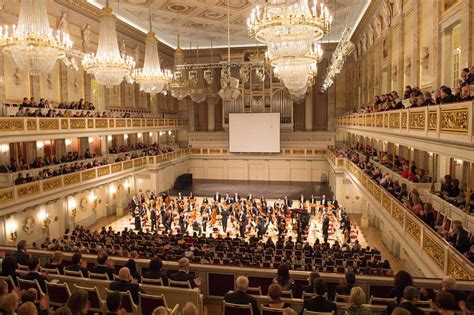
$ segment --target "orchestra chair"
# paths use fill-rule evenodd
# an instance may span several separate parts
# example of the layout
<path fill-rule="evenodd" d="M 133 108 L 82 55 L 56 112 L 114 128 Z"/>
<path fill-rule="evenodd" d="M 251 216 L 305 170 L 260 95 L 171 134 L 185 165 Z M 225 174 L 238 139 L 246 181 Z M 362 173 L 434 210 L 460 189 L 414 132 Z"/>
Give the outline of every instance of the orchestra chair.
<path fill-rule="evenodd" d="M 75 284 L 74 285 L 75 289 L 78 290 L 84 290 L 87 292 L 88 296 L 88 300 L 90 304 L 89 307 L 88 311 L 91 313 L 103 313 L 107 310 L 106 305 L 104 300 L 102 300 L 98 289 L 99 288 L 95 287 L 92 288 L 79 286 Z"/>
<path fill-rule="evenodd" d="M 4 280 L 7 284 L 8 288 L 8 291 L 11 293 L 14 288 L 16 288 L 15 282 L 14 281 L 12 277 L 13 276 L 0 276 L 0 280 Z"/>
<path fill-rule="evenodd" d="M 179 304 L 176 304 L 172 310 L 167 305 L 165 297 L 163 294 L 159 295 L 154 295 L 144 294 L 139 291 L 139 306 L 140 314 L 145 315 L 151 315 L 156 308 L 161 306 L 165 307 L 168 311 L 170 315 L 177 315 L 178 313 Z"/>
<path fill-rule="evenodd" d="M 248 287 L 246 291 L 246 293 L 250 295 L 254 295 L 261 296 L 262 294 L 261 286 L 256 286 L 258 287 Z"/>
<path fill-rule="evenodd" d="M 273 308 L 262 305 L 261 305 L 260 309 L 261 307 L 260 315 L 279 315 L 283 314 L 284 310 L 284 309 Z"/>
<path fill-rule="evenodd" d="M 347 303 L 349 303 L 350 296 L 349 295 L 345 295 L 339 294 L 336 293 L 335 297 L 334 302 Z"/>
<path fill-rule="evenodd" d="M 36 279 L 34 280 L 28 280 L 17 277 L 18 287 L 21 291 L 25 291 L 31 288 L 36 290 L 38 292 L 35 301 L 35 303 L 39 303 L 40 302 L 40 298 L 45 294 L 42 291 L 38 281 Z"/>
<path fill-rule="evenodd" d="M 55 283 L 47 281 L 45 282 L 46 286 L 46 292 L 49 298 L 49 302 L 51 306 L 59 307 L 64 306 L 71 295 L 71 293 L 67 283 Z"/>
<path fill-rule="evenodd" d="M 45 274 L 49 274 L 60 275 L 59 269 L 57 268 L 51 269 L 42 267 L 41 270 L 42 273 Z"/>
<path fill-rule="evenodd" d="M 159 279 L 155 279 L 142 277 L 141 282 L 142 284 L 153 285 L 160 286 L 164 286 L 163 282 L 161 278 Z"/>
<path fill-rule="evenodd" d="M 120 307 L 120 308 L 124 308 L 127 313 L 132 314 L 139 314 L 138 311 L 138 307 L 134 302 L 132 297 L 130 291 L 123 292 L 117 291 L 112 291 L 106 288 L 105 290 L 107 295 L 109 295 L 113 292 L 119 292 L 122 297 L 122 303 Z"/>
<path fill-rule="evenodd" d="M 375 297 L 371 295 L 370 299 L 368 304 L 375 305 L 387 305 L 391 303 L 396 303 L 396 297 L 392 298 L 383 298 Z"/>
<path fill-rule="evenodd" d="M 90 279 L 105 280 L 109 280 L 108 276 L 105 272 L 104 274 L 98 273 L 93 273 L 89 272 L 89 277 Z"/>
<path fill-rule="evenodd" d="M 223 315 L 254 315 L 253 312 L 252 306 L 250 303 L 246 305 L 242 304 L 237 304 L 229 303 L 225 301 L 223 301 Z M 257 315 L 259 314 L 254 314 Z"/>
<path fill-rule="evenodd" d="M 304 308 L 303 315 L 335 315 L 334 312 L 317 312 L 309 311 L 305 309 Z"/>
<path fill-rule="evenodd" d="M 70 277 L 76 277 L 83 278 L 83 275 L 81 271 L 73 271 L 64 269 L 64 275 Z"/>
<path fill-rule="evenodd" d="M 189 281 L 179 281 L 169 280 L 169 286 L 171 287 L 182 288 L 191 289 L 191 286 Z"/>

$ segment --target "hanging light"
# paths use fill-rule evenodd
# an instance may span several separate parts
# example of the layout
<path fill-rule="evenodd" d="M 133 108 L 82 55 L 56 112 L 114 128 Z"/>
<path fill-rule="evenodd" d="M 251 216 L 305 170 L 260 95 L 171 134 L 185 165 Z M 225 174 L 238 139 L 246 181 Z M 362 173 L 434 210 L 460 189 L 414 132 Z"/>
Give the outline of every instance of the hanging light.
<path fill-rule="evenodd" d="M 104 85 L 108 88 L 118 85 L 123 81 L 124 77 L 129 77 L 135 65 L 135 61 L 131 56 L 121 55 L 120 52 L 117 38 L 116 25 L 116 20 L 109 5 L 109 0 L 107 0 L 106 5 L 102 10 L 100 18 L 100 25 L 99 42 L 96 54 L 88 54 L 84 55 L 83 64 L 84 69 L 88 74 L 93 74 L 98 84 Z"/>
<path fill-rule="evenodd" d="M 15 27 L 6 25 L 0 27 L 0 47 L 3 47 L 3 52 L 10 53 L 13 60 L 20 70 L 28 71 L 32 75 L 37 75 L 50 72 L 59 58 L 64 58 L 68 52 L 72 49 L 72 42 L 68 34 L 59 30 L 55 31 L 50 28 L 47 13 L 45 0 L 22 0 L 20 4 L 20 9 L 18 23 Z"/>
<path fill-rule="evenodd" d="M 204 81 L 203 72 L 200 70 L 194 70 L 189 72 L 189 79 L 191 90 L 190 96 L 192 100 L 196 103 L 201 103 L 205 101 L 207 96 L 206 91 L 204 87 Z M 199 45 L 197 41 L 196 48 L 196 54 L 197 62 L 199 65 Z"/>
<path fill-rule="evenodd" d="M 169 88 L 171 95 L 179 100 L 183 99 L 190 95 L 191 92 L 189 87 L 189 83 L 186 79 L 186 75 L 185 70 L 177 70 L 176 67 L 178 65 L 184 64 L 184 56 L 183 52 L 180 47 L 179 19 L 179 15 L 178 13 L 177 30 L 177 46 L 176 50 L 174 54 L 174 73 L 172 81 L 169 84 Z"/>
<path fill-rule="evenodd" d="M 149 20 L 150 30 L 146 37 L 145 41 L 146 45 L 145 50 L 145 56 L 143 68 L 137 69 L 133 72 L 133 77 L 136 83 L 140 84 L 140 90 L 152 94 L 160 93 L 170 81 L 172 77 L 171 71 L 168 70 L 162 71 L 161 68 L 158 51 L 158 41 L 155 36 L 155 34 L 152 30 L 152 22 L 151 5 L 150 3 L 149 14 Z"/>

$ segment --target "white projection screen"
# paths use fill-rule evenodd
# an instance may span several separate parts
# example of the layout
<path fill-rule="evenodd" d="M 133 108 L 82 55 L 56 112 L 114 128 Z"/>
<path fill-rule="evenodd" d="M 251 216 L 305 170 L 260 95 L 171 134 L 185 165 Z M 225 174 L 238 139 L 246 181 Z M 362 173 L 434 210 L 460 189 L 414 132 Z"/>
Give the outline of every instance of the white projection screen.
<path fill-rule="evenodd" d="M 229 152 L 242 153 L 258 153 L 262 152 L 273 153 L 280 153 L 280 113 L 231 113 L 229 116 Z"/>

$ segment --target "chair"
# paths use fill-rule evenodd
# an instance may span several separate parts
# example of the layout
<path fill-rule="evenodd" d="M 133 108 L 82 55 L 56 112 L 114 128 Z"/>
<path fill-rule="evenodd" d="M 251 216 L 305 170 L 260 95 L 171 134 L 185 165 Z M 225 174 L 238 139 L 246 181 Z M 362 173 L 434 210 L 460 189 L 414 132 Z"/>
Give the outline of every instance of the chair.
<path fill-rule="evenodd" d="M 0 276 L 0 279 L 5 281 L 7 283 L 8 287 L 8 291 L 11 292 L 12 292 L 13 289 L 16 288 L 15 282 L 14 281 L 12 277 L 13 276 Z"/>
<path fill-rule="evenodd" d="M 109 280 L 108 276 L 105 272 L 104 274 L 99 273 L 95 273 L 89 272 L 89 277 L 90 279 L 105 280 Z"/>
<path fill-rule="evenodd" d="M 260 286 L 256 286 L 258 287 L 248 287 L 246 291 L 247 294 L 254 295 L 258 295 L 258 296 L 262 295 L 262 291 Z"/>
<path fill-rule="evenodd" d="M 50 269 L 51 268 L 46 268 L 42 267 L 41 270 L 42 273 L 52 274 L 59 275 L 60 273 L 58 268 Z"/>
<path fill-rule="evenodd" d="M 312 298 L 314 295 L 314 293 L 308 293 L 304 291 L 302 293 L 302 299 Z"/>
<path fill-rule="evenodd" d="M 35 289 L 38 293 L 41 296 L 45 294 L 42 291 L 38 281 L 36 280 L 28 280 L 17 277 L 18 287 L 21 290 L 25 290 L 25 291 L 31 288 Z"/>
<path fill-rule="evenodd" d="M 283 314 L 284 310 L 285 309 L 279 309 L 275 308 L 267 307 L 263 305 L 261 305 L 261 310 L 260 315 L 279 315 Z"/>
<path fill-rule="evenodd" d="M 419 308 L 424 309 L 431 309 L 431 304 L 432 300 L 430 299 L 431 300 L 421 301 L 419 300 L 416 306 Z"/>
<path fill-rule="evenodd" d="M 144 294 L 140 292 L 139 295 L 139 302 L 140 314 L 145 315 L 150 315 L 152 314 L 154 309 L 158 307 L 163 306 L 168 310 L 171 315 L 179 313 L 178 312 L 179 304 L 176 304 L 173 309 L 168 308 L 165 297 L 162 293 L 162 295 L 154 295 Z"/>
<path fill-rule="evenodd" d="M 18 269 L 21 270 L 29 271 L 29 270 L 28 266 L 23 265 L 19 264 L 18 265 Z"/>
<path fill-rule="evenodd" d="M 105 302 L 101 299 L 99 291 L 97 287 L 90 288 L 88 287 L 82 287 L 75 284 L 74 285 L 75 289 L 77 290 L 81 289 L 86 291 L 88 295 L 88 300 L 90 304 L 89 307 L 89 312 L 93 313 L 97 312 L 98 313 L 102 313 L 107 309 L 105 305 Z"/>
<path fill-rule="evenodd" d="M 224 301 L 223 304 L 223 315 L 254 315 L 253 312 L 252 306 L 250 303 L 246 305 L 240 304 L 235 304 Z"/>
<path fill-rule="evenodd" d="M 345 295 L 339 294 L 336 293 L 335 297 L 334 302 L 347 303 L 349 302 L 350 297 L 349 295 Z"/>
<path fill-rule="evenodd" d="M 169 280 L 169 286 L 172 287 L 182 288 L 186 288 L 190 289 L 191 287 L 191 285 L 189 281 L 177 281 Z"/>
<path fill-rule="evenodd" d="M 317 312 L 309 311 L 305 309 L 304 308 L 303 315 L 334 315 L 334 312 Z"/>
<path fill-rule="evenodd" d="M 293 292 L 291 290 L 289 291 L 282 290 L 282 292 L 281 297 L 284 298 L 293 298 Z"/>
<path fill-rule="evenodd" d="M 163 282 L 161 278 L 159 279 L 154 279 L 142 277 L 141 282 L 142 284 L 155 285 L 160 286 L 164 286 Z"/>
<path fill-rule="evenodd" d="M 55 283 L 47 281 L 46 282 L 46 292 L 49 298 L 49 301 L 50 305 L 59 307 L 65 305 L 71 294 L 70 290 L 67 284 L 68 283 Z"/>
<path fill-rule="evenodd" d="M 130 291 L 126 291 L 128 292 L 118 292 L 120 293 L 122 297 L 122 301 L 121 308 L 124 308 L 128 314 L 129 313 L 138 314 L 138 308 L 136 304 L 135 304 L 131 295 Z M 105 290 L 107 294 L 108 295 L 114 292 L 106 288 Z"/>
<path fill-rule="evenodd" d="M 392 298 L 380 298 L 372 296 L 371 295 L 369 302 L 369 304 L 374 305 L 387 305 L 391 303 L 396 303 L 396 297 Z"/>
<path fill-rule="evenodd" d="M 83 275 L 81 271 L 73 271 L 65 269 L 64 271 L 64 275 L 67 276 L 72 277 L 76 277 L 83 278 Z"/>

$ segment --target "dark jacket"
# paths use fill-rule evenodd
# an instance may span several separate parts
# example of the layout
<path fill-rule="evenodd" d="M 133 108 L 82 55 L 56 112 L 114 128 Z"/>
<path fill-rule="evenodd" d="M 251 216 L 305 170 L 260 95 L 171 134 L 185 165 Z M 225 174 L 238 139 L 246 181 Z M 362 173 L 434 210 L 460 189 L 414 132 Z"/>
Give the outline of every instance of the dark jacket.
<path fill-rule="evenodd" d="M 93 273 L 102 274 L 107 274 L 109 279 L 110 280 L 114 280 L 114 269 L 108 267 L 104 265 L 98 265 L 94 266 L 91 272 Z"/>
<path fill-rule="evenodd" d="M 245 305 L 252 304 L 253 314 L 260 314 L 259 308 L 256 299 L 250 295 L 245 292 L 241 291 L 233 291 L 235 292 L 230 292 L 224 295 L 224 301 L 235 304 Z"/>
<path fill-rule="evenodd" d="M 128 281 L 122 280 L 111 282 L 109 288 L 111 289 L 109 290 L 124 292 L 130 291 L 131 294 L 133 299 L 134 303 L 138 305 L 139 303 L 139 292 L 145 293 L 144 292 L 141 288 L 140 288 L 138 284 L 135 284 Z"/>
<path fill-rule="evenodd" d="M 337 286 L 336 289 L 336 293 L 342 295 L 350 295 L 351 290 L 354 286 L 355 285 L 347 284 L 349 285 L 341 286 Z"/>
<path fill-rule="evenodd" d="M 28 280 L 37 280 L 43 293 L 46 294 L 46 286 L 45 282 L 47 279 L 47 278 L 38 272 L 30 271 L 30 272 L 22 277 L 23 279 Z"/>
<path fill-rule="evenodd" d="M 152 279 L 161 279 L 163 283 L 164 286 L 168 286 L 169 284 L 168 277 L 166 273 L 155 272 L 151 271 L 146 271 L 142 276 L 142 280 L 143 282 L 143 278 Z"/>
<path fill-rule="evenodd" d="M 325 298 L 321 296 L 317 296 L 312 298 L 306 299 L 304 301 L 304 305 L 301 314 L 303 314 L 305 309 L 309 311 L 318 312 L 334 312 L 336 315 L 337 309 L 337 307 L 335 303 L 329 301 Z"/>
<path fill-rule="evenodd" d="M 29 266 L 28 265 L 30 259 L 30 255 L 22 251 L 16 251 L 12 256 L 16 259 L 17 263 L 25 266 Z"/>
<path fill-rule="evenodd" d="M 406 301 L 400 304 L 398 303 L 391 303 L 388 305 L 386 310 L 387 314 L 387 315 L 391 315 L 393 311 L 396 307 L 401 307 L 407 310 L 412 314 L 410 315 L 424 315 L 424 312 L 411 303 Z"/>
<path fill-rule="evenodd" d="M 89 276 L 89 271 L 85 268 L 82 267 L 78 265 L 70 265 L 66 267 L 65 266 L 65 270 L 72 271 L 81 271 L 81 272 L 83 275 L 83 277 L 88 278 Z"/>
<path fill-rule="evenodd" d="M 184 282 L 189 281 L 191 288 L 195 288 L 196 286 L 195 282 L 194 281 L 194 276 L 185 272 L 181 271 L 175 273 L 170 276 L 170 280 Z"/>

